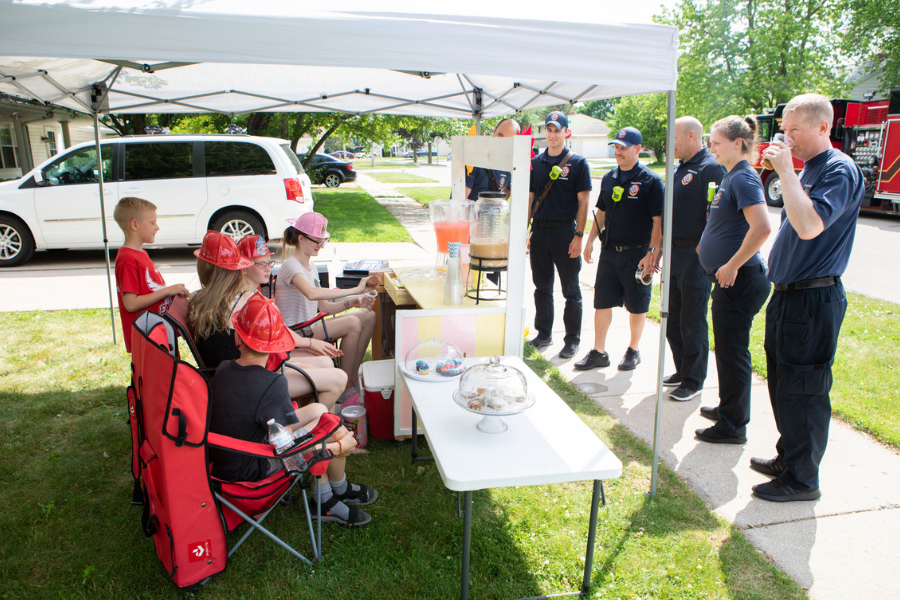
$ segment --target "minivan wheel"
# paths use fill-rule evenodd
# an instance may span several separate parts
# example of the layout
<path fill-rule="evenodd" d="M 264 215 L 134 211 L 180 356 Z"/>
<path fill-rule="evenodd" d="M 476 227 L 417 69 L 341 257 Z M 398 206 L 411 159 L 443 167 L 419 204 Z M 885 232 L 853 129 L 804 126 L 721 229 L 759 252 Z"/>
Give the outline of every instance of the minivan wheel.
<path fill-rule="evenodd" d="M 5 216 L 0 216 L 0 268 L 18 266 L 30 260 L 34 253 L 35 249 L 34 241 L 29 229 L 25 224 L 16 218 Z"/>
<path fill-rule="evenodd" d="M 331 188 L 335 188 L 339 186 L 342 182 L 341 178 L 338 174 L 334 173 L 330 173 L 325 176 L 324 180 L 325 186 Z"/>
<path fill-rule="evenodd" d="M 227 235 L 236 241 L 247 235 L 255 234 L 265 236 L 265 231 L 259 219 L 249 213 L 238 211 L 233 211 L 224 214 L 215 220 L 211 229 Z"/>

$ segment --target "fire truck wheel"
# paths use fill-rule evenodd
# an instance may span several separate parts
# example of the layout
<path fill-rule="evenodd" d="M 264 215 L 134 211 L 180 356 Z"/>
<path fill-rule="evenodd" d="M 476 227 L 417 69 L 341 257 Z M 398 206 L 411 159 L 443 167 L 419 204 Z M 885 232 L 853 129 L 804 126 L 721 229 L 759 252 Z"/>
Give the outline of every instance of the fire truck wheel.
<path fill-rule="evenodd" d="M 772 173 L 765 183 L 765 200 L 768 205 L 774 207 L 783 207 L 783 202 L 780 179 L 777 173 Z"/>

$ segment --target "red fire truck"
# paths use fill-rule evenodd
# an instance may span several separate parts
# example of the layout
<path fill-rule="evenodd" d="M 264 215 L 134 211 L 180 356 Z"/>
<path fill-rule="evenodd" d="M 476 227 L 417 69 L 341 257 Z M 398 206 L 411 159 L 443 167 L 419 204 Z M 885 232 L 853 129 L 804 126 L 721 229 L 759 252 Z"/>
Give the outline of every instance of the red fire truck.
<path fill-rule="evenodd" d="M 838 99 L 831 101 L 834 111 L 834 121 L 831 133 L 831 142 L 834 148 L 841 150 L 851 156 L 860 167 L 865 177 L 866 189 L 862 207 L 863 211 L 888 213 L 900 215 L 900 128 L 900 87 L 891 91 L 890 98 L 863 102 Z M 774 113 L 757 116 L 760 137 L 759 150 L 760 154 L 769 144 L 776 133 L 782 132 L 781 123 L 785 104 L 776 106 Z M 763 169 L 757 160 L 755 167 L 763 181 L 766 200 L 770 206 L 783 206 L 779 177 L 774 171 Z M 794 166 L 797 171 L 802 169 L 803 163 L 795 159 Z"/>

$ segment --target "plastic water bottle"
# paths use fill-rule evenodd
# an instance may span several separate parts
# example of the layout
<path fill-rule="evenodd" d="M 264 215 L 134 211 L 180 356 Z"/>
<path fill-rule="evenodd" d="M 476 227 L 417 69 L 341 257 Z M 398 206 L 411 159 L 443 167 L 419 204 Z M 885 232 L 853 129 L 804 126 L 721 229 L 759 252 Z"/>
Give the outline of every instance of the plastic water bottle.
<path fill-rule="evenodd" d="M 288 450 L 293 444 L 293 437 L 290 431 L 272 418 L 267 422 L 268 430 L 269 443 L 275 447 L 276 454 L 280 454 Z M 306 469 L 306 461 L 299 453 L 282 459 L 285 469 L 289 472 L 300 472 Z"/>
<path fill-rule="evenodd" d="M 444 304 L 453 306 L 463 304 L 463 294 L 461 274 L 461 263 L 459 254 L 460 250 L 460 242 L 449 242 L 448 247 L 449 255 L 448 259 L 446 276 L 444 288 Z"/>

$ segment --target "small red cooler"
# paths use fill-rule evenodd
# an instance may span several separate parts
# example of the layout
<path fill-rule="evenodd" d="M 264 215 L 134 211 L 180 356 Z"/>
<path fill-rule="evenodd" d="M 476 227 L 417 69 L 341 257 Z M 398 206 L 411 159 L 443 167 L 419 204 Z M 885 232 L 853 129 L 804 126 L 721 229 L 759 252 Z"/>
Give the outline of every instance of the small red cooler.
<path fill-rule="evenodd" d="M 394 440 L 394 406 L 395 362 L 392 358 L 387 360 L 365 362 L 362 366 L 364 394 L 364 404 L 367 412 L 369 433 L 373 438 L 381 440 Z"/>

